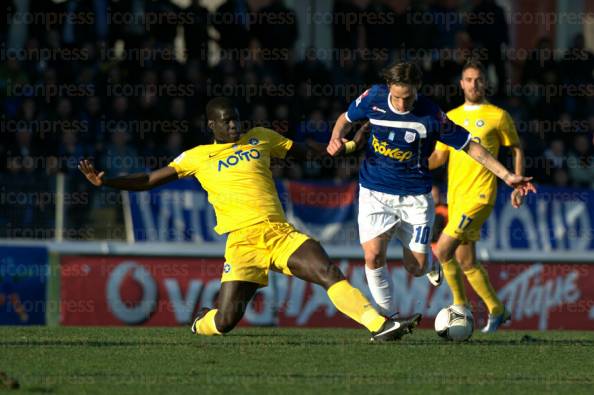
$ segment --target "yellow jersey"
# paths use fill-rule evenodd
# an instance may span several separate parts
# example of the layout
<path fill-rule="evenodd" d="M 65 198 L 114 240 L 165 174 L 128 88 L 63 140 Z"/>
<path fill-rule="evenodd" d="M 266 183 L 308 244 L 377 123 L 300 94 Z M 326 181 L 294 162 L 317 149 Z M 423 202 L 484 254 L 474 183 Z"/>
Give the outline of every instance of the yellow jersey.
<path fill-rule="evenodd" d="M 500 146 L 519 146 L 519 138 L 511 116 L 504 110 L 489 103 L 477 105 L 462 105 L 448 112 L 447 116 L 455 123 L 463 127 L 471 133 L 472 140 L 480 144 L 496 158 L 499 153 Z M 448 176 L 448 204 L 458 204 L 463 201 L 493 205 L 496 199 L 497 189 L 497 180 L 495 175 L 473 159 L 464 151 L 458 151 L 437 141 L 435 149 L 442 151 L 449 151 Z"/>
<path fill-rule="evenodd" d="M 226 233 L 268 220 L 282 222 L 286 221 L 270 169 L 271 157 L 284 158 L 294 143 L 271 129 L 257 127 L 248 131 L 235 143 L 201 145 L 183 152 L 168 165 L 175 169 L 179 177 L 195 177 L 201 184 L 207 193 L 209 202 L 213 205 L 217 220 L 215 231 L 220 234 Z"/>

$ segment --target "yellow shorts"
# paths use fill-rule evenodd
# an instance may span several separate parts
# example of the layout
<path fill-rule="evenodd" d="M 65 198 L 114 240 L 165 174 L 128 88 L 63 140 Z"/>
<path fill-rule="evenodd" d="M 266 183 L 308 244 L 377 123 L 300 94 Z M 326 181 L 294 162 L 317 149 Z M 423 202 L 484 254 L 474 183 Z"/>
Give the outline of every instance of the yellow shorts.
<path fill-rule="evenodd" d="M 480 240 L 480 235 L 482 226 L 489 216 L 493 209 L 493 205 L 487 205 L 480 203 L 464 203 L 466 204 L 452 205 L 448 206 L 448 222 L 443 231 L 447 235 L 463 242 L 474 242 Z"/>
<path fill-rule="evenodd" d="M 270 269 L 288 275 L 292 275 L 288 267 L 288 261 L 291 255 L 310 237 L 297 231 L 291 224 L 284 222 L 270 222 L 266 221 L 229 233 L 226 245 L 225 260 L 221 282 L 232 281 L 244 281 L 257 283 L 263 286 L 268 285 L 268 275 Z"/>

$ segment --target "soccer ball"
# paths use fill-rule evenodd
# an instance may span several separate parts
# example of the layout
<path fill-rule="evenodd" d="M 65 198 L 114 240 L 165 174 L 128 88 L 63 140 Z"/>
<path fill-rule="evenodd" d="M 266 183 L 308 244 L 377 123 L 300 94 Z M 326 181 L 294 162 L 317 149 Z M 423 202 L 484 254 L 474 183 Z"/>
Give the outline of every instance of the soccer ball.
<path fill-rule="evenodd" d="M 449 340 L 457 341 L 459 342 L 468 340 L 472 335 L 474 327 L 474 320 L 471 311 L 465 307 L 457 305 L 452 305 L 443 309 L 437 314 L 434 325 L 435 325 L 435 330 L 439 336 Z"/>

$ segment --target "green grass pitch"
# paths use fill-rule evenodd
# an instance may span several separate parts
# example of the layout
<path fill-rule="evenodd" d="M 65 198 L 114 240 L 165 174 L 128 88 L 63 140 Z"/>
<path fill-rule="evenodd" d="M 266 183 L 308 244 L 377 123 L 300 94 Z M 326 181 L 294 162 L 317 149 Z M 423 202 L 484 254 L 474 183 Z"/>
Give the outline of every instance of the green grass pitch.
<path fill-rule="evenodd" d="M 207 338 L 192 335 L 187 328 L 96 328 L 0 327 L 0 370 L 19 382 L 21 389 L 5 391 L 10 393 L 95 394 L 198 394 L 261 393 L 325 394 L 361 393 L 367 395 L 378 393 L 448 393 L 493 394 L 592 393 L 594 386 L 594 332 L 531 332 L 505 331 L 489 336 L 475 333 L 471 341 L 463 344 L 445 342 L 436 336 L 433 331 L 420 330 L 396 343 L 370 344 L 365 330 L 323 329 L 280 329 L 272 328 L 238 329 L 225 337 Z"/>

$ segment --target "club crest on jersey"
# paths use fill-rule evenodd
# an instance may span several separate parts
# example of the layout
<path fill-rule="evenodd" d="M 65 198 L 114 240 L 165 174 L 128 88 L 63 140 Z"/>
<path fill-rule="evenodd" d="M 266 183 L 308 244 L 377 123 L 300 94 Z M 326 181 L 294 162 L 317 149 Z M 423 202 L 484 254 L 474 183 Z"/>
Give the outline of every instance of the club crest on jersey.
<path fill-rule="evenodd" d="M 479 119 L 479 120 L 476 121 L 476 125 L 477 127 L 481 127 L 484 126 L 485 122 L 484 121 Z"/>
<path fill-rule="evenodd" d="M 356 103 L 356 107 L 358 107 L 363 99 L 369 94 L 369 89 L 368 89 L 362 93 L 356 100 L 355 103 Z"/>
<path fill-rule="evenodd" d="M 223 272 L 225 273 L 229 273 L 231 270 L 231 265 L 228 263 L 226 261 L 223 267 Z"/>
<path fill-rule="evenodd" d="M 409 144 L 413 142 L 414 141 L 416 137 L 416 133 L 410 131 L 406 131 L 404 137 L 405 142 L 409 143 Z"/>
<path fill-rule="evenodd" d="M 219 160 L 218 165 L 218 173 L 224 168 L 232 167 L 243 161 L 249 162 L 253 159 L 256 160 L 261 157 L 261 153 L 257 149 L 253 148 L 248 151 L 238 151 L 234 154 L 229 156 L 223 160 L 223 159 Z"/>
<path fill-rule="evenodd" d="M 380 112 L 385 114 L 386 112 L 387 111 L 383 109 L 376 106 L 373 106 L 372 109 L 373 111 Z"/>
<path fill-rule="evenodd" d="M 249 144 L 253 146 L 258 145 L 259 141 L 257 138 L 250 138 L 248 141 Z"/>
<path fill-rule="evenodd" d="M 414 154 L 410 151 L 403 151 L 398 148 L 391 148 L 387 146 L 387 142 L 385 141 L 380 142 L 374 135 L 372 141 L 372 146 L 374 151 L 380 155 L 394 159 L 402 162 L 403 161 L 411 159 Z"/>

